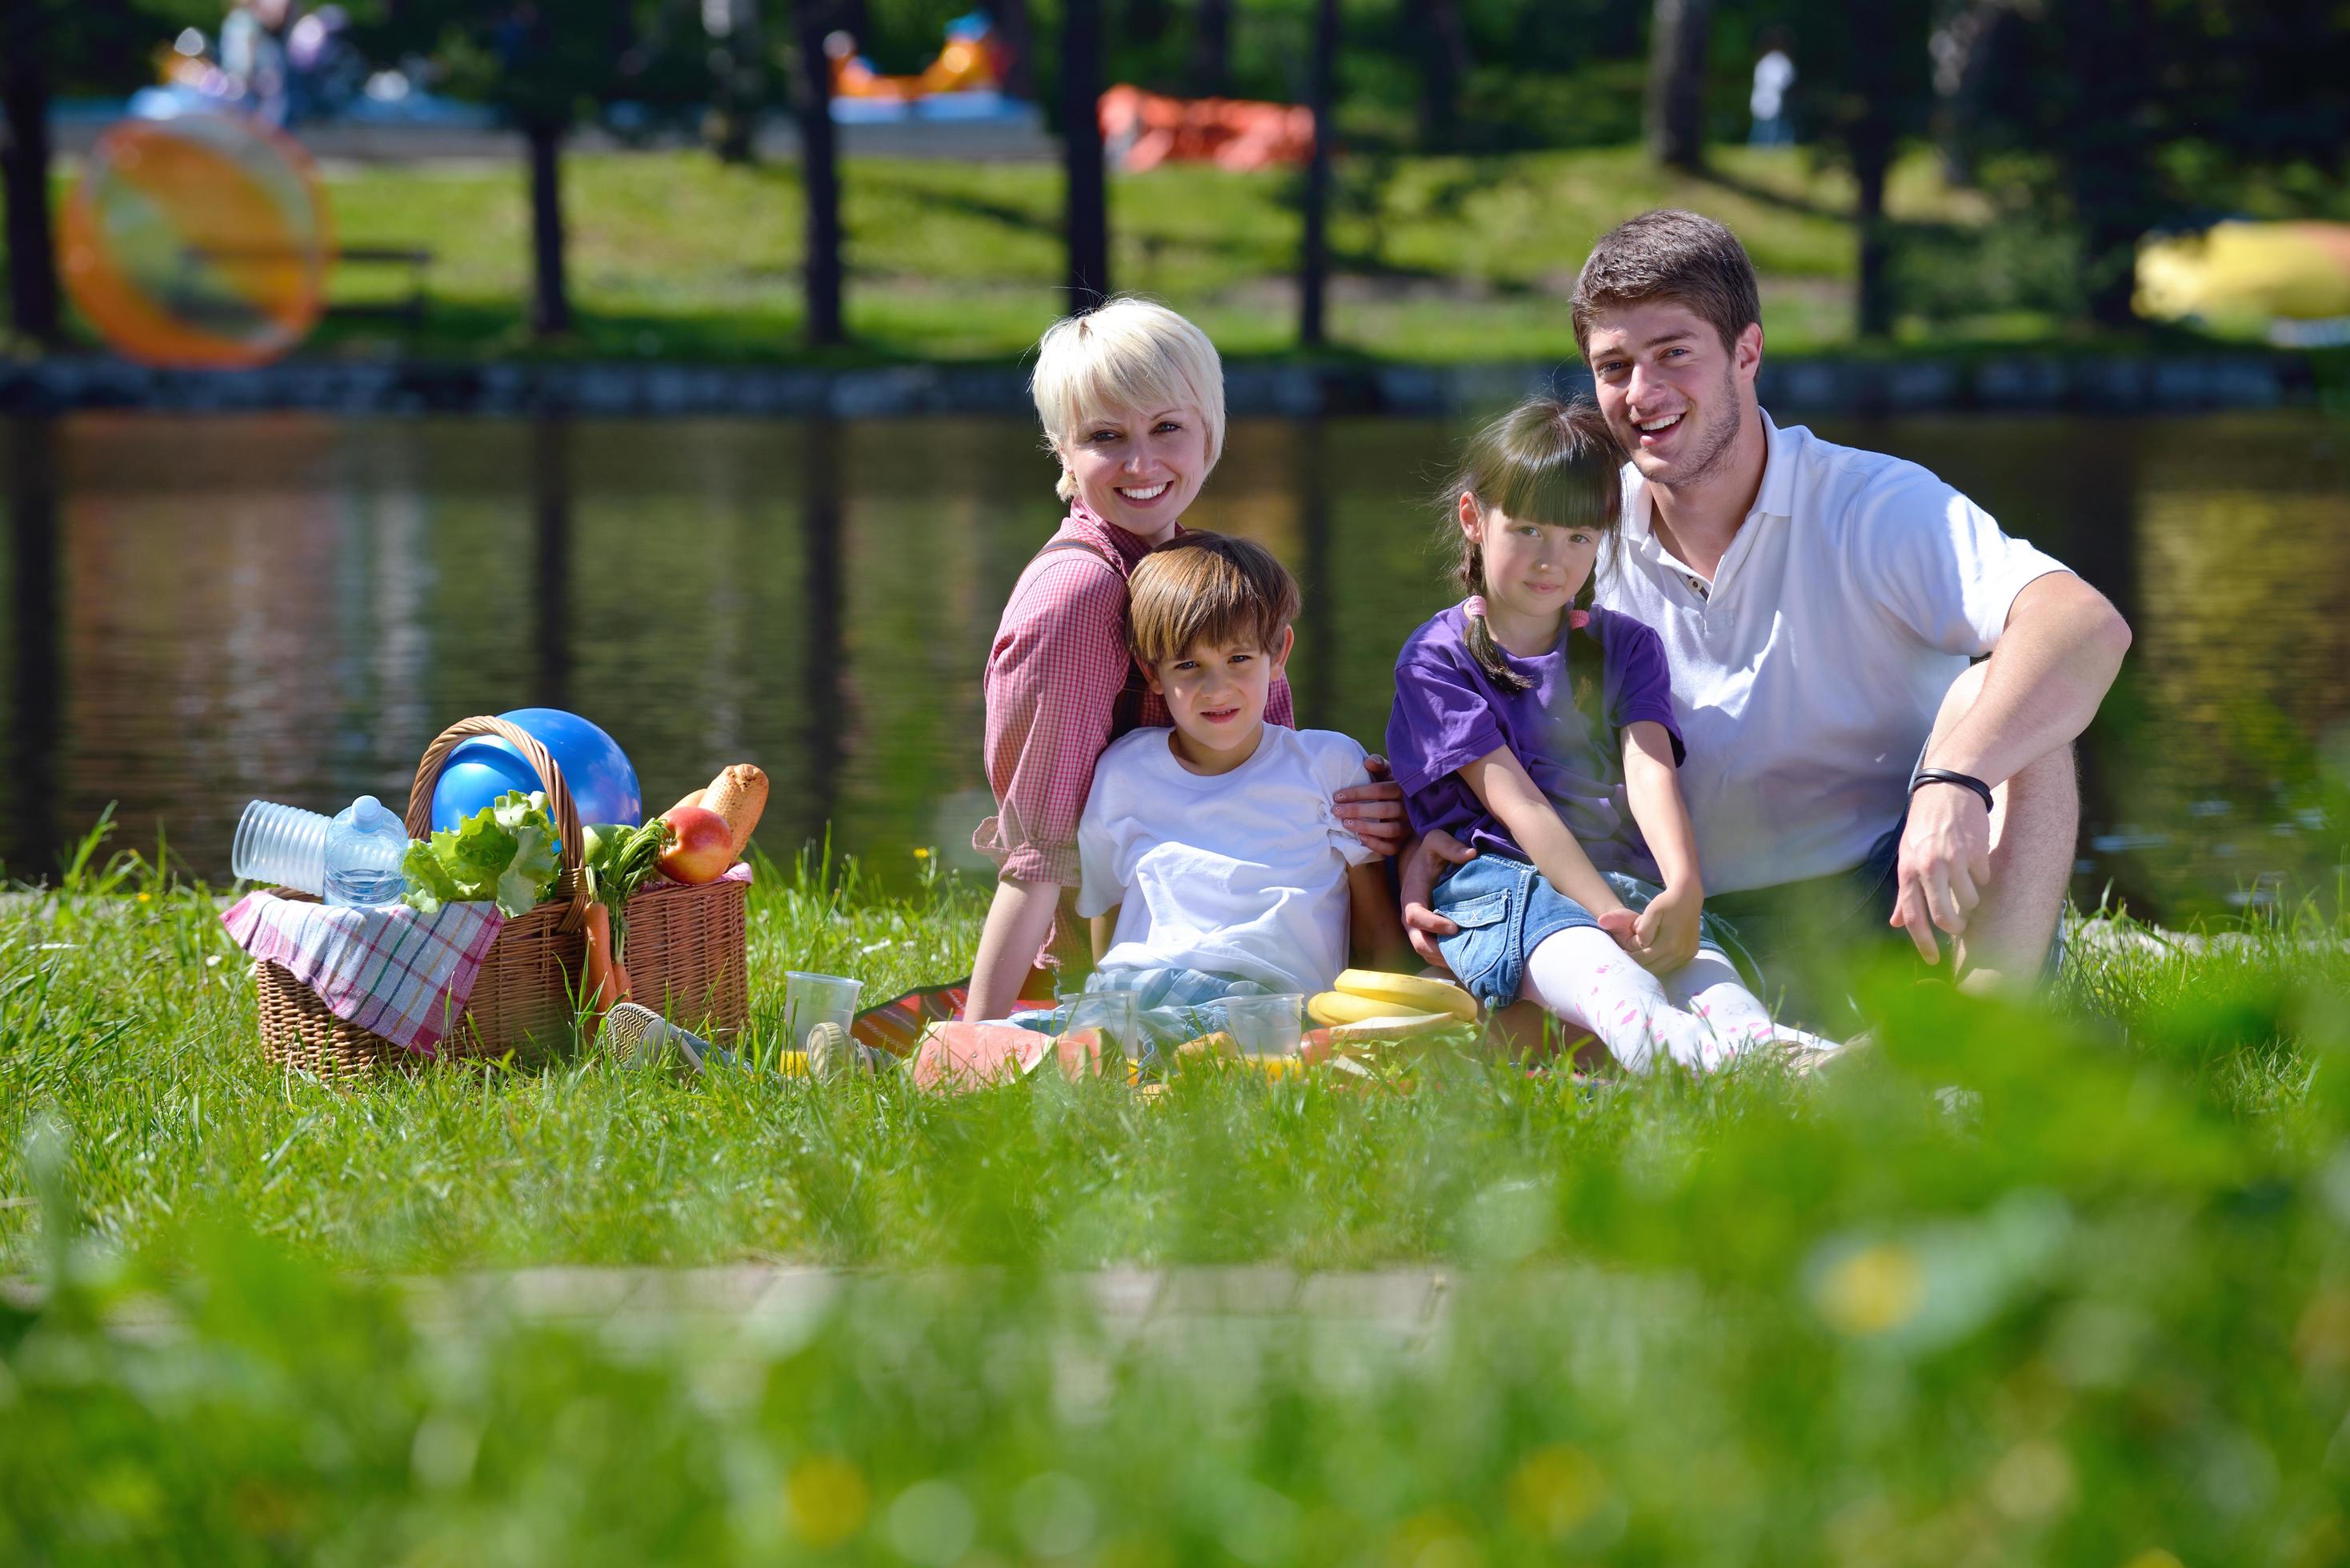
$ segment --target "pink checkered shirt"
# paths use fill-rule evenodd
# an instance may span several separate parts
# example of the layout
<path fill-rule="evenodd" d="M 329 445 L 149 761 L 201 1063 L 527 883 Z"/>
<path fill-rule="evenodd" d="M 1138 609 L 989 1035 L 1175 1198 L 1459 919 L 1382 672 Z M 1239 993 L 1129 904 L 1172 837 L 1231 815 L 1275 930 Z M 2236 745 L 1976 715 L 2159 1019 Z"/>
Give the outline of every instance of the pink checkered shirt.
<path fill-rule="evenodd" d="M 1128 576 L 1149 549 L 1138 536 L 1103 522 L 1076 502 L 1053 540 L 1079 540 L 1093 549 L 1049 549 L 1028 565 L 1011 595 L 991 648 L 984 676 L 986 766 L 998 811 L 973 833 L 973 846 L 994 858 L 1006 879 L 1074 888 L 1081 882 L 1076 836 L 1097 758 L 1113 738 L 1115 706 L 1132 666 L 1125 643 Z M 1269 722 L 1295 725 L 1291 691 L 1284 678 L 1272 686 L 1265 716 Z M 1170 722 L 1162 700 L 1146 692 L 1139 721 L 1162 728 Z"/>

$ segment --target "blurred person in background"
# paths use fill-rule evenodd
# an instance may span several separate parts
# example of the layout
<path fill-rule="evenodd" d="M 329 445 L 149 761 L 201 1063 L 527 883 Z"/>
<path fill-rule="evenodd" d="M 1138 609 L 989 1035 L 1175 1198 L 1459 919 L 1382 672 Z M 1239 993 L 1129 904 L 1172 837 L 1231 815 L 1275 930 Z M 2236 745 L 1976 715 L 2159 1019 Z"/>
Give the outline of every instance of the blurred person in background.
<path fill-rule="evenodd" d="M 1792 145 L 1795 138 L 1786 109 L 1788 93 L 1796 79 L 1796 70 L 1788 50 L 1788 36 L 1783 28 L 1765 29 L 1761 37 L 1763 52 L 1755 64 L 1750 103 L 1752 119 L 1749 145 L 1759 147 Z"/>
<path fill-rule="evenodd" d="M 291 0 L 238 0 L 227 9 L 220 32 L 219 49 L 222 68 L 241 89 L 246 110 L 267 125 L 284 126 L 289 119 L 288 73 L 286 40 L 293 22 Z"/>

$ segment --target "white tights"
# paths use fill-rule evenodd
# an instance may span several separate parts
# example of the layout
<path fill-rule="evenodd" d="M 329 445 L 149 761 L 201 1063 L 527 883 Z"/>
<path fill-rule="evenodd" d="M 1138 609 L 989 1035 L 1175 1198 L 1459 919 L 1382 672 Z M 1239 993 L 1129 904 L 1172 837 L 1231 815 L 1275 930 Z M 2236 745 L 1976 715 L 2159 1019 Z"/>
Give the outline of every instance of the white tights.
<path fill-rule="evenodd" d="M 1557 932 L 1541 941 L 1528 959 L 1522 991 L 1546 1012 L 1596 1036 L 1627 1072 L 1646 1073 L 1663 1056 L 1696 1071 L 1711 1071 L 1779 1037 L 1811 1044 L 1810 1037 L 1778 1026 L 1723 955 L 1702 950 L 1683 967 L 1661 978 L 1642 968 L 1607 931 L 1580 926 Z"/>

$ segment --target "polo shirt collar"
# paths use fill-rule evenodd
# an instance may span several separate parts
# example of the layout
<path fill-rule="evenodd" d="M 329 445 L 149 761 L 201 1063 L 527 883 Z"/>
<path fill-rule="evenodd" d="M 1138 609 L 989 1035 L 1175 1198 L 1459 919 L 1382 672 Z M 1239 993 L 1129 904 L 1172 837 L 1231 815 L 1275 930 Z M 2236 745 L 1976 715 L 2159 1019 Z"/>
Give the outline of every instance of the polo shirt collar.
<path fill-rule="evenodd" d="M 1766 442 L 1765 471 L 1752 514 L 1790 517 L 1795 514 L 1796 468 L 1795 441 L 1791 433 L 1783 431 L 1764 410 L 1761 413 Z"/>

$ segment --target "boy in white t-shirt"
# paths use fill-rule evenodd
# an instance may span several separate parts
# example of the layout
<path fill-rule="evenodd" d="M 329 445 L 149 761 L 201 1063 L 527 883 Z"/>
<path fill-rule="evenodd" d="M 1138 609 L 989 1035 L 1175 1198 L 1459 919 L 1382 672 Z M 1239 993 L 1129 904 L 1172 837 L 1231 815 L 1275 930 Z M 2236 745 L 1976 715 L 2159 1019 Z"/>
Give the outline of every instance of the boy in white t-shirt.
<path fill-rule="evenodd" d="M 1098 760 L 1077 833 L 1082 881 L 1076 909 L 1091 919 L 1098 967 L 1087 990 L 1136 992 L 1149 1033 L 1180 1040 L 1222 1026 L 1220 1001 L 1226 996 L 1327 990 L 1356 950 L 1387 956 L 1401 950 L 1401 929 L 1381 861 L 1335 814 L 1334 791 L 1367 780 L 1364 748 L 1346 735 L 1265 723 L 1267 695 L 1290 655 L 1300 594 L 1293 577 L 1267 550 L 1243 539 L 1187 532 L 1144 557 L 1129 578 L 1128 643 L 1152 690 L 1166 701 L 1173 728 L 1139 728 L 1112 743 Z"/>

